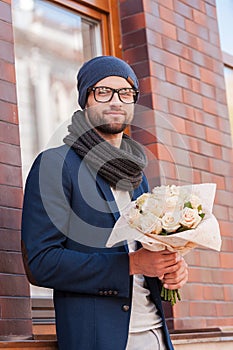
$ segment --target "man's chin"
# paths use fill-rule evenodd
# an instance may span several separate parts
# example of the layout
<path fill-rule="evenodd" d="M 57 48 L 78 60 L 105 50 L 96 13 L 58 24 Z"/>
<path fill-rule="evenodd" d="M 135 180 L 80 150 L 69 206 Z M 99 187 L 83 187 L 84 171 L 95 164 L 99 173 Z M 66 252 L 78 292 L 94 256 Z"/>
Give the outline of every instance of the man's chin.
<path fill-rule="evenodd" d="M 116 134 L 121 133 L 125 130 L 127 126 L 126 124 L 118 123 L 108 123 L 110 124 L 105 124 L 97 126 L 96 125 L 96 129 L 102 133 L 109 134 Z"/>

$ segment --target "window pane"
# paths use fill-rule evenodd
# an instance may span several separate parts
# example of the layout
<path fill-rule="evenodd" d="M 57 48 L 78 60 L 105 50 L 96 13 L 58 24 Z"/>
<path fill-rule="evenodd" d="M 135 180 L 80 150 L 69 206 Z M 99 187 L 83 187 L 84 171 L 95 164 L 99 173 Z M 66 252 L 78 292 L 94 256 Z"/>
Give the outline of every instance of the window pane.
<path fill-rule="evenodd" d="M 102 53 L 101 46 L 100 23 L 73 12 L 44 0 L 13 0 L 13 17 L 15 44 L 17 88 L 23 169 L 23 178 L 25 179 L 34 157 L 43 149 L 53 145 L 61 144 L 72 114 L 78 107 L 77 102 L 76 79 L 77 71 L 84 61 Z"/>
<path fill-rule="evenodd" d="M 220 37 L 221 46 L 222 50 L 223 51 L 229 54 L 233 55 L 233 45 L 232 34 L 231 30 L 233 21 L 233 0 L 216 0 L 216 5 L 218 21 Z"/>
<path fill-rule="evenodd" d="M 227 101 L 229 114 L 231 127 L 232 133 L 232 138 L 233 136 L 233 98 L 232 100 L 233 92 L 233 68 L 230 68 L 225 66 L 224 68 L 224 72 L 226 84 L 227 89 L 226 87 Z"/>

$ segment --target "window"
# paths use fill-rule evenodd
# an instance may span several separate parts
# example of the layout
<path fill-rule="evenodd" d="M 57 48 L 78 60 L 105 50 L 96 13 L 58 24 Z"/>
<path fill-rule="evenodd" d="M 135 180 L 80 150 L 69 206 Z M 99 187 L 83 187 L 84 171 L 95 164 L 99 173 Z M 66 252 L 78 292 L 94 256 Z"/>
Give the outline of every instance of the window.
<path fill-rule="evenodd" d="M 224 71 L 226 86 L 226 90 L 228 107 L 231 127 L 232 135 L 233 138 L 233 103 L 232 99 L 233 91 L 233 43 L 232 38 L 231 31 L 233 20 L 233 0 L 216 0 L 216 6 L 218 19 L 220 38 L 221 48 L 223 52 L 224 67 Z"/>
<path fill-rule="evenodd" d="M 39 152 L 49 147 L 60 145 L 67 132 L 67 126 L 70 122 L 73 112 L 78 109 L 78 99 L 76 85 L 76 75 L 83 62 L 93 57 L 103 54 L 113 54 L 120 57 L 119 30 L 117 6 L 117 1 L 99 0 L 80 1 L 62 0 L 12 0 L 16 73 L 17 91 L 23 175 L 24 182 L 34 159 Z M 33 299 L 33 314 L 42 315 L 38 318 L 45 320 L 54 316 L 51 304 L 51 291 L 44 288 L 39 288 L 32 286 L 31 291 Z"/>

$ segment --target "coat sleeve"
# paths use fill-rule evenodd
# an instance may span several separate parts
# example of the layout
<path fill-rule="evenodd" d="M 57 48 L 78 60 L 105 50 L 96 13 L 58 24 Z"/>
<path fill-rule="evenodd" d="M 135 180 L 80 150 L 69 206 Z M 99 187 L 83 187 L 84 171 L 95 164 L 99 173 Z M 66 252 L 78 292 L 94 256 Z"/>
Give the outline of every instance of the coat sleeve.
<path fill-rule="evenodd" d="M 129 258 L 127 252 L 113 252 L 105 253 L 97 252 L 85 253 L 66 248 L 65 243 L 68 237 L 63 233 L 66 232 L 69 224 L 70 210 L 69 200 L 72 195 L 72 183 L 69 171 L 65 161 L 60 154 L 50 150 L 43 153 L 36 159 L 29 174 L 26 184 L 24 199 L 22 221 L 22 239 L 23 253 L 27 274 L 31 283 L 44 287 L 52 288 L 63 291 L 97 295 L 99 291 L 104 289 L 116 291 L 118 297 L 128 297 L 130 293 Z"/>

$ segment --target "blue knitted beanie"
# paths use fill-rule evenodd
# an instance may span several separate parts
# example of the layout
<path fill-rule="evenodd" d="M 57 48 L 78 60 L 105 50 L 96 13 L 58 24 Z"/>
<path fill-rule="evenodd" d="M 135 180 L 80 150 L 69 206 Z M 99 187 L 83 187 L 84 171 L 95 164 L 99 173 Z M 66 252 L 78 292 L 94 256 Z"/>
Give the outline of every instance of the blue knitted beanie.
<path fill-rule="evenodd" d="M 131 84 L 133 88 L 138 89 L 139 85 L 138 80 L 132 68 L 124 61 L 118 58 L 111 56 L 99 56 L 90 60 L 83 64 L 79 71 L 77 78 L 78 82 L 77 86 L 79 93 L 79 97 L 78 101 L 81 108 L 84 109 L 86 104 L 87 98 L 87 92 L 88 88 L 93 86 L 99 81 L 109 76 L 118 76 L 124 78 Z"/>

